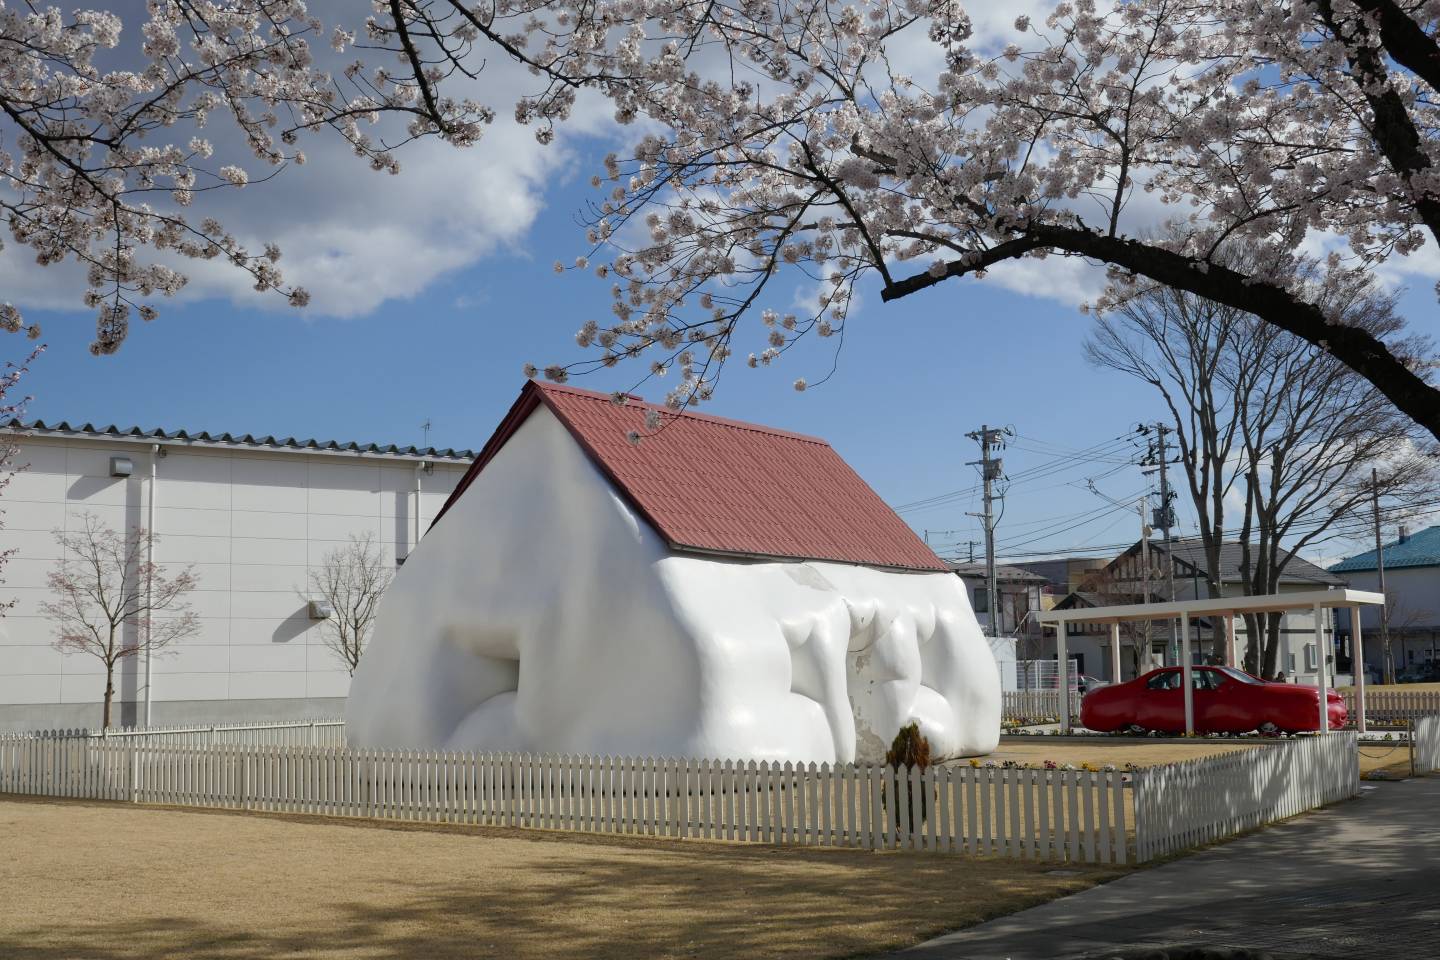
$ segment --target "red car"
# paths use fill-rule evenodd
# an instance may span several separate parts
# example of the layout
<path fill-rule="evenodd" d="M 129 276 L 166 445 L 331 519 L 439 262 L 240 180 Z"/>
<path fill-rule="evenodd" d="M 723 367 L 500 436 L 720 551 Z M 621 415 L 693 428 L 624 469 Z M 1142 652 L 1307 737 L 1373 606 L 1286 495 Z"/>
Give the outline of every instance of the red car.
<path fill-rule="evenodd" d="M 1319 729 L 1318 692 L 1311 686 L 1264 682 L 1240 670 L 1228 667 L 1199 666 L 1192 668 L 1193 704 L 1196 733 L 1286 732 L 1314 731 Z M 1085 728 L 1106 732 L 1132 728 L 1170 732 L 1185 730 L 1181 667 L 1156 669 L 1128 682 L 1098 688 L 1085 695 L 1081 707 L 1081 722 Z M 1329 721 L 1331 728 L 1343 726 L 1348 712 L 1342 698 L 1333 690 L 1327 690 Z"/>

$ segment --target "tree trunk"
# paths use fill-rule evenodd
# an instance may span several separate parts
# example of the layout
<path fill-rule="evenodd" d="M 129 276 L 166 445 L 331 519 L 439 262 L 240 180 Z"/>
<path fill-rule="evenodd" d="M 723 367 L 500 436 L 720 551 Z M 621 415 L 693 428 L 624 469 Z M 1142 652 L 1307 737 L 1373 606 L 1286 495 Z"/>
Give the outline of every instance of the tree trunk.
<path fill-rule="evenodd" d="M 1275 613 L 1265 614 L 1264 643 L 1264 660 L 1262 677 L 1272 677 L 1276 675 L 1279 649 L 1281 614 Z"/>
<path fill-rule="evenodd" d="M 1246 645 L 1244 657 L 1244 668 L 1246 672 L 1264 679 L 1266 675 L 1262 672 L 1261 657 L 1261 642 L 1260 617 L 1255 614 L 1242 614 L 1246 633 Z"/>
<path fill-rule="evenodd" d="M 114 693 L 113 680 L 114 663 L 107 663 L 106 685 L 104 696 L 102 729 L 107 729 L 111 727 L 112 705 Z"/>

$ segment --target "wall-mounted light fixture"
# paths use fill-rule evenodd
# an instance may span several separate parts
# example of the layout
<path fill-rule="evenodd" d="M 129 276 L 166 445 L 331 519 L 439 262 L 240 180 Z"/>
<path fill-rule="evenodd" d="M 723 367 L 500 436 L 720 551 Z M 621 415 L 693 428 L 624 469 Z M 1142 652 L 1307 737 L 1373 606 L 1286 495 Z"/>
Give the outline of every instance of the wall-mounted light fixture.
<path fill-rule="evenodd" d="M 110 467 L 110 476 L 114 478 L 122 478 L 131 476 L 133 472 L 133 462 L 130 457 L 120 456 L 112 456 L 109 461 Z"/>
<path fill-rule="evenodd" d="M 333 614 L 333 609 L 331 604 L 325 600 L 311 600 L 308 605 L 309 617 L 313 620 L 325 620 L 331 618 Z"/>

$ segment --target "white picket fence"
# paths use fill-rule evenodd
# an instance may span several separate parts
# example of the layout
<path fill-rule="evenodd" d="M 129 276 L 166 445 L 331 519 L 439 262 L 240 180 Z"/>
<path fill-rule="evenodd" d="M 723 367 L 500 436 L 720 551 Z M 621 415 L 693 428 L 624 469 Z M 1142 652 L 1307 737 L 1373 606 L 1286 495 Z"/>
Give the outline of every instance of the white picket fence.
<path fill-rule="evenodd" d="M 1412 728 L 1416 772 L 1427 774 L 1440 769 L 1440 714 L 1415 719 Z"/>
<path fill-rule="evenodd" d="M 1352 730 L 1276 742 L 1269 745 L 1210 757 L 1143 769 L 1135 773 L 1134 796 L 1138 862 L 1143 862 L 1196 845 L 1217 840 L 1353 796 L 1359 793 L 1358 734 Z"/>
<path fill-rule="evenodd" d="M 1378 722 L 1412 720 L 1431 715 L 1440 715 L 1440 691 L 1430 690 L 1424 691 L 1378 690 L 1366 688 L 1366 711 L 1367 721 Z M 1353 725 L 1356 715 L 1356 699 L 1353 691 L 1347 691 L 1343 695 Z"/>
<path fill-rule="evenodd" d="M 584 832 L 864 848 L 922 850 L 1076 862 L 1123 863 L 1133 859 L 1128 833 L 1132 818 L 1126 774 L 1116 771 L 1056 770 L 960 766 L 896 772 L 884 766 L 767 764 L 690 760 L 353 750 L 343 748 L 214 746 L 186 747 L 93 738 L 0 740 L 0 792 L 254 810 L 511 826 Z"/>
<path fill-rule="evenodd" d="M 1002 719 L 1010 721 L 1039 720 L 1059 718 L 1060 710 L 1060 692 L 1053 690 L 1012 690 L 1002 691 Z M 1076 691 L 1070 691 L 1071 717 L 1078 721 L 1082 696 Z"/>
<path fill-rule="evenodd" d="M 263 722 L 246 724 L 115 728 L 96 731 L 82 728 L 44 730 L 13 733 L 0 733 L 0 741 L 20 739 L 111 739 L 177 746 L 201 746 L 223 744 L 262 746 L 343 746 L 345 742 L 345 721 L 341 718 L 322 718 L 310 720 Z"/>
<path fill-rule="evenodd" d="M 180 744 L 145 737 L 41 736 L 0 738 L 0 793 L 116 800 L 140 803 L 507 826 L 595 833 L 882 849 L 902 849 L 1089 863 L 1143 862 L 1355 795 L 1360 787 L 1356 733 L 1346 731 L 1281 741 L 1213 757 L 1132 771 L 953 766 L 907 771 L 878 766 L 359 750 L 335 746 L 224 743 Z M 1417 761 L 1440 769 L 1440 716 L 1417 723 Z"/>

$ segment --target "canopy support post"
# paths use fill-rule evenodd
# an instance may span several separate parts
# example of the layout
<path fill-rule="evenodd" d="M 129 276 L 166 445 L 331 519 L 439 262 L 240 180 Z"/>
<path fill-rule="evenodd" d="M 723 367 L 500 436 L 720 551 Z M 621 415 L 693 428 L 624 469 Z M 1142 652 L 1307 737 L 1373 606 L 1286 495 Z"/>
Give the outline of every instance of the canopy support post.
<path fill-rule="evenodd" d="M 1365 694 L 1366 672 L 1364 655 L 1362 630 L 1360 618 L 1361 608 L 1357 605 L 1349 608 L 1352 627 L 1351 661 L 1352 665 L 1352 676 L 1355 688 L 1355 708 L 1356 712 L 1355 723 L 1360 734 L 1366 734 Z"/>
<path fill-rule="evenodd" d="M 1060 731 L 1062 735 L 1069 734 L 1071 729 L 1068 664 L 1068 655 L 1066 630 L 1067 624 L 1063 619 L 1056 623 L 1057 672 L 1057 690 L 1059 710 Z"/>
<path fill-rule="evenodd" d="M 1120 621 L 1111 622 L 1110 639 L 1112 666 L 1112 683 L 1119 684 L 1123 682 L 1123 674 L 1121 664 L 1121 652 Z"/>
<path fill-rule="evenodd" d="M 1327 661 L 1324 634 L 1323 607 L 1317 602 L 1313 608 L 1317 666 L 1316 671 L 1316 683 L 1318 691 L 1319 709 L 1319 731 L 1324 734 L 1329 732 L 1327 689 Z"/>
<path fill-rule="evenodd" d="M 1180 618 L 1181 638 L 1181 666 L 1184 707 L 1185 731 L 1187 736 L 1195 734 L 1194 717 L 1194 693 L 1192 685 L 1192 661 L 1190 631 L 1190 618 L 1188 613 L 1182 613 Z"/>

